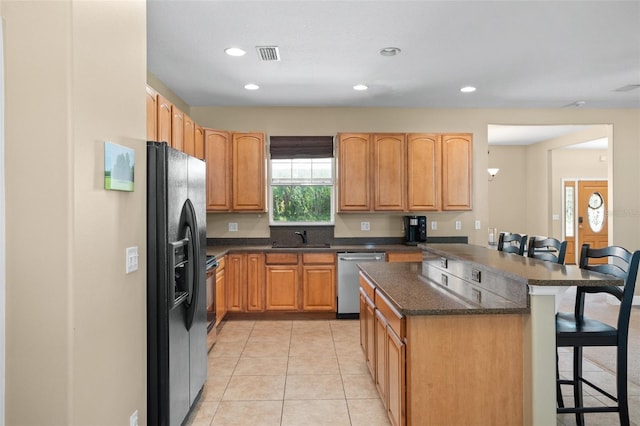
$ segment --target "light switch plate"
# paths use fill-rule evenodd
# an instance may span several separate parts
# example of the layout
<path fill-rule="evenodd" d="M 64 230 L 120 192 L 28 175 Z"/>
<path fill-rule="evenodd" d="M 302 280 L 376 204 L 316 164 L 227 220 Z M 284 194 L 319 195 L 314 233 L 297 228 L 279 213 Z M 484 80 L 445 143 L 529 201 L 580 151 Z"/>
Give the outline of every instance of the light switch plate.
<path fill-rule="evenodd" d="M 128 274 L 138 270 L 138 248 L 139 247 L 135 246 L 126 248 L 126 273 Z"/>
<path fill-rule="evenodd" d="M 476 230 L 480 230 L 481 228 L 481 222 L 480 220 L 476 220 L 475 223 L 475 228 Z"/>
<path fill-rule="evenodd" d="M 456 230 L 460 230 L 462 229 L 462 225 L 461 221 L 456 221 L 455 224 L 455 228 Z"/>
<path fill-rule="evenodd" d="M 231 232 L 237 232 L 238 230 L 238 223 L 233 222 L 229 222 L 228 225 L 228 231 Z"/>
<path fill-rule="evenodd" d="M 437 221 L 431 221 L 431 230 L 437 230 Z"/>

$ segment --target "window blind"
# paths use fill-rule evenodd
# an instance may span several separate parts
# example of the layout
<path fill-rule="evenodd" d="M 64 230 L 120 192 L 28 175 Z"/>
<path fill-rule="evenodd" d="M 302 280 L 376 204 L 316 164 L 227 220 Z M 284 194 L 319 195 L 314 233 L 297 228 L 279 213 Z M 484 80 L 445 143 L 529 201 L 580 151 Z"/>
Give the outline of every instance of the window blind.
<path fill-rule="evenodd" d="M 328 158 L 333 157 L 333 136 L 270 136 L 270 155 L 272 159 L 285 159 L 308 158 Z"/>

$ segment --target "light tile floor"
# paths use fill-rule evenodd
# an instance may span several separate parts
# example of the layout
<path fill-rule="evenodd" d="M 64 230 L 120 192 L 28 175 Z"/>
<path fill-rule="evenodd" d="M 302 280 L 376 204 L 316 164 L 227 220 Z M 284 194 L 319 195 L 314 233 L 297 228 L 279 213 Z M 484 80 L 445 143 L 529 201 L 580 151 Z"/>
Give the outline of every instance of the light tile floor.
<path fill-rule="evenodd" d="M 255 321 L 233 320 L 225 323 L 208 358 L 208 378 L 199 401 L 185 424 L 189 426 L 230 425 L 389 425 L 387 417 L 367 368 L 359 343 L 359 322 L 351 320 L 309 320 L 279 321 L 261 320 Z M 606 390 L 615 394 L 615 374 L 585 359 L 584 370 L 597 383 L 603 383 Z M 629 382 L 629 405 L 632 425 L 640 426 L 640 385 Z M 617 413 L 585 414 L 585 423 L 589 425 L 606 426 L 619 424 Z M 560 348 L 560 374 L 568 378 L 571 368 L 571 349 Z M 585 405 L 603 405 L 609 402 L 585 386 Z M 557 426 L 572 426 L 576 424 L 574 414 L 558 415 Z M 572 405 L 570 387 L 562 387 L 566 406 Z"/>
<path fill-rule="evenodd" d="M 186 424 L 191 426 L 218 425 L 389 425 L 388 419 L 366 365 L 359 342 L 359 322 L 352 320 L 308 320 L 278 321 L 262 320 L 256 321 L 234 320 L 225 323 L 208 358 L 208 378 L 201 396 Z"/>

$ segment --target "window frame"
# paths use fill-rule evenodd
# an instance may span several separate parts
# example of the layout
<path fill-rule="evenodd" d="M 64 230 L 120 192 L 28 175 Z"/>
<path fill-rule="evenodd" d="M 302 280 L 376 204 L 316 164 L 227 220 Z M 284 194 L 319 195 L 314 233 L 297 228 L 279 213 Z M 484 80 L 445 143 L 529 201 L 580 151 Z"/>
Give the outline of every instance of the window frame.
<path fill-rule="evenodd" d="M 331 167 L 331 176 L 329 184 L 293 184 L 293 186 L 330 186 L 331 197 L 330 204 L 330 220 L 325 222 L 311 222 L 307 221 L 303 222 L 288 222 L 274 221 L 273 215 L 274 211 L 273 204 L 273 188 L 276 186 L 292 186 L 291 184 L 273 184 L 272 167 L 274 160 L 281 160 L 283 158 L 273 159 L 269 156 L 268 163 L 268 195 L 269 223 L 270 226 L 298 226 L 335 226 L 336 202 L 336 163 L 335 156 L 331 157 L 322 157 L 326 159 L 330 159 Z M 292 158 L 291 160 L 296 160 Z"/>

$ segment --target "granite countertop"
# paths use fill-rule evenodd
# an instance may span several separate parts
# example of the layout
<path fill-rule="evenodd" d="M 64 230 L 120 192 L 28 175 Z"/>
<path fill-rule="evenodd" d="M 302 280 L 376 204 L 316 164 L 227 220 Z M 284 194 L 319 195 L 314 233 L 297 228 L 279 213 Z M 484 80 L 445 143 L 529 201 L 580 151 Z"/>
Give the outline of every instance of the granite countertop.
<path fill-rule="evenodd" d="M 463 315 L 524 313 L 529 312 L 528 306 L 519 306 L 514 303 L 506 301 L 488 306 L 481 306 L 465 300 L 437 284 L 430 281 L 423 276 L 422 264 L 417 262 L 384 263 L 376 262 L 358 264 L 363 274 L 393 303 L 400 313 L 410 316 L 419 315 Z"/>
<path fill-rule="evenodd" d="M 422 263 L 362 263 L 358 265 L 363 274 L 405 315 L 456 315 L 524 313 L 529 312 L 529 306 L 519 305 L 506 299 L 496 300 L 480 305 L 464 299 L 425 276 Z M 436 255 L 464 261 L 481 270 L 488 270 L 507 279 L 515 285 L 556 286 L 594 285 L 603 286 L 624 284 L 621 280 L 611 276 L 581 269 L 574 265 L 566 266 L 497 251 L 483 247 L 465 244 L 426 244 L 418 247 Z"/>
<path fill-rule="evenodd" d="M 436 255 L 468 262 L 479 269 L 490 270 L 507 278 L 519 281 L 526 285 L 541 286 L 602 286 L 623 285 L 623 280 L 608 275 L 581 269 L 576 265 L 560 265 L 555 263 L 498 251 L 480 246 L 465 244 L 439 244 L 429 245 L 421 244 L 419 247 Z"/>

